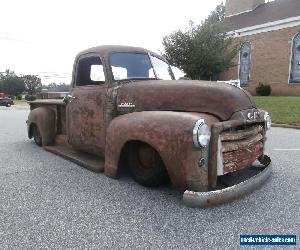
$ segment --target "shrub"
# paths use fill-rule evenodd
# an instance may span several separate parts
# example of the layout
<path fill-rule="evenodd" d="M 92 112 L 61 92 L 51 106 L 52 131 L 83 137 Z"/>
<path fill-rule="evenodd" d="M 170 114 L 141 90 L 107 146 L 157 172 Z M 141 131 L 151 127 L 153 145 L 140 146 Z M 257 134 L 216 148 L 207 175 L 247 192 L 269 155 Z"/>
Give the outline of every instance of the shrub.
<path fill-rule="evenodd" d="M 32 101 L 36 100 L 36 96 L 32 95 L 26 95 L 25 98 L 26 101 Z"/>
<path fill-rule="evenodd" d="M 18 95 L 17 98 L 17 100 L 22 100 L 22 96 L 20 95 Z"/>
<path fill-rule="evenodd" d="M 269 84 L 259 83 L 259 84 L 256 88 L 256 94 L 260 96 L 269 96 L 271 93 L 271 86 Z"/>

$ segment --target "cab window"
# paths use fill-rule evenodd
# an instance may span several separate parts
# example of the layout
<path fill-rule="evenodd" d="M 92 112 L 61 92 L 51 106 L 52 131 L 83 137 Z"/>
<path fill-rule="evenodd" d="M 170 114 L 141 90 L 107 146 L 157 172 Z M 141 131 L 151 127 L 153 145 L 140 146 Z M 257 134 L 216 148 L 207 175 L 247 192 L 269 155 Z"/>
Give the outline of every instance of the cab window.
<path fill-rule="evenodd" d="M 94 57 L 83 58 L 79 60 L 77 68 L 76 81 L 76 86 L 82 86 L 105 84 L 105 79 L 103 67 L 102 63 L 99 57 L 94 56 Z"/>

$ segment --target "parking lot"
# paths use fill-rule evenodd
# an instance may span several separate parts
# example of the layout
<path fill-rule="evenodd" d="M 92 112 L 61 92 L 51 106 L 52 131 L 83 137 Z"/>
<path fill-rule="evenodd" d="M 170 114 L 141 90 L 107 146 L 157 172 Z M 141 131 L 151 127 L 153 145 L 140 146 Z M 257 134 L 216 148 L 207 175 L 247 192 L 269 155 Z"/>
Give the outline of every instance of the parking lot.
<path fill-rule="evenodd" d="M 202 209 L 195 209 L 184 206 L 182 202 L 182 195 L 168 186 L 157 189 L 149 189 L 136 184 L 130 176 L 125 176 L 120 179 L 111 179 L 102 174 L 96 174 L 46 151 L 35 145 L 33 141 L 28 139 L 25 122 L 29 111 L 24 107 L 0 107 L 0 249 L 29 249 L 42 248 L 61 249 L 74 248 L 78 249 L 87 248 L 91 249 L 108 248 L 119 249 L 123 248 L 138 249 L 142 248 L 161 249 L 239 249 L 239 234 L 296 234 L 299 242 L 300 222 L 300 190 L 300 130 L 277 128 L 272 128 L 268 135 L 267 150 L 273 161 L 273 174 L 263 187 L 240 200 L 217 207 Z"/>

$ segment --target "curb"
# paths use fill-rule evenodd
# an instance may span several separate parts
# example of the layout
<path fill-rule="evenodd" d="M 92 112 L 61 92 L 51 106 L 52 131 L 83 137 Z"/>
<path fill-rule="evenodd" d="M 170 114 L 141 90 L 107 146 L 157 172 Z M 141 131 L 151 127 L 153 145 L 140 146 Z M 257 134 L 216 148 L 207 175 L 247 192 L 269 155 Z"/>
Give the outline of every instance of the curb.
<path fill-rule="evenodd" d="M 300 129 L 300 125 L 296 125 L 282 124 L 272 124 L 272 127 L 276 127 L 287 128 Z"/>

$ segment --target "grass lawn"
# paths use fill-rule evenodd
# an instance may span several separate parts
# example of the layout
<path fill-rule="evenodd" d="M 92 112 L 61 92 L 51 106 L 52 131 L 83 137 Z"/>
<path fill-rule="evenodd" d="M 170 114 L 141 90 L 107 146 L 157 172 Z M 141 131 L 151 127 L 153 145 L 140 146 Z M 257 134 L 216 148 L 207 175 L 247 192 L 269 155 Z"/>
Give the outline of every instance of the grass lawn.
<path fill-rule="evenodd" d="M 27 101 L 25 99 L 19 100 L 15 99 L 13 100 L 15 105 L 27 105 Z"/>
<path fill-rule="evenodd" d="M 258 107 L 269 112 L 271 116 L 272 122 L 277 123 L 285 124 L 300 125 L 300 97 L 282 97 L 272 96 L 264 97 L 258 96 L 260 97 L 255 97 L 255 100 Z"/>

